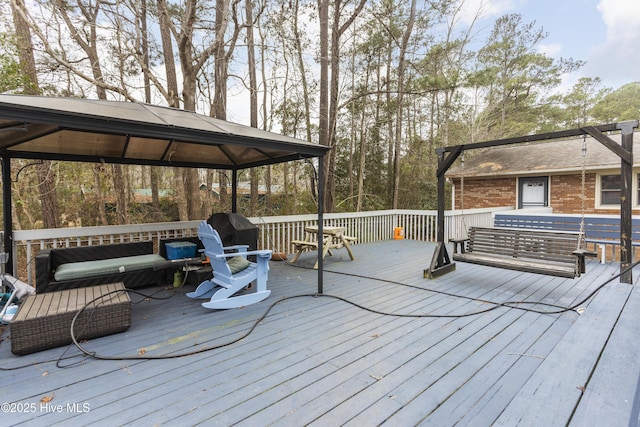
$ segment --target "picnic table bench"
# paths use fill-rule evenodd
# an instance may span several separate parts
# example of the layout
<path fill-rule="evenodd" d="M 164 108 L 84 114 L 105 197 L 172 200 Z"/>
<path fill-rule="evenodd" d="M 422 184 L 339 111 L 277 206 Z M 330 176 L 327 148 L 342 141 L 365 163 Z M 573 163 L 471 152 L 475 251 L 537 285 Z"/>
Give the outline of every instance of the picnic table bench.
<path fill-rule="evenodd" d="M 323 260 L 327 254 L 332 255 L 332 249 L 337 249 L 346 248 L 351 260 L 355 259 L 350 245 L 358 240 L 356 237 L 345 235 L 345 227 L 323 227 L 323 252 L 322 256 Z M 294 246 L 296 253 L 291 262 L 295 263 L 303 252 L 309 250 L 318 250 L 318 245 L 317 236 L 318 230 L 318 226 L 309 226 L 305 228 L 306 235 L 305 240 L 292 240 L 291 243 Z M 318 260 L 313 267 L 318 269 Z"/>
<path fill-rule="evenodd" d="M 584 237 L 581 233 L 502 228 L 470 227 L 467 239 L 450 239 L 454 246 L 453 260 L 484 265 L 513 270 L 564 277 L 573 278 L 585 272 L 585 256 L 597 256 L 596 253 L 581 249 Z"/>

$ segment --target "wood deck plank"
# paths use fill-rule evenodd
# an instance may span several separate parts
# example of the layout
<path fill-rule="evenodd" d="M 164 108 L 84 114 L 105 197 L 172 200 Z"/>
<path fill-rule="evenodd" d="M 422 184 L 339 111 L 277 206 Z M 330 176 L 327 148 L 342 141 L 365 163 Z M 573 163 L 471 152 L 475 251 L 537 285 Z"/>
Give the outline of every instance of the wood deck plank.
<path fill-rule="evenodd" d="M 640 324 L 637 319 L 637 315 L 640 311 L 640 292 L 635 285 L 630 296 L 610 336 L 599 360 L 593 375 L 589 380 L 575 413 L 571 419 L 570 426 L 635 425 L 639 422 L 638 417 L 638 388 L 640 384 L 640 361 L 637 356 L 640 352 Z M 620 398 L 620 396 L 636 396 L 636 399 Z"/>
<path fill-rule="evenodd" d="M 10 423 L 59 424 L 176 424 L 303 425 L 367 425 L 405 421 L 411 423 L 459 420 L 461 424 L 491 424 L 543 366 L 545 361 L 529 354 L 550 358 L 571 330 L 575 315 L 537 315 L 504 307 L 481 315 L 458 318 L 407 318 L 382 316 L 335 299 L 304 297 L 278 303 L 250 336 L 228 347 L 191 356 L 165 360 L 109 361 L 77 358 L 83 363 L 61 370 L 54 362 L 66 349 L 68 355 L 78 350 L 59 348 L 20 357 L 9 355 L 7 341 L 0 343 L 0 359 L 5 366 L 41 361 L 38 365 L 1 373 L 0 394 L 21 402 L 39 402 L 44 396 L 53 396 L 52 404 L 89 403 L 92 409 L 88 413 L 46 412 L 15 414 Z M 324 292 L 379 311 L 402 313 L 466 313 L 491 306 L 472 298 L 501 302 L 523 300 L 569 305 L 585 297 L 599 283 L 617 272 L 617 265 L 588 261 L 586 275 L 574 280 L 459 263 L 456 271 L 431 281 L 421 277 L 435 245 L 406 240 L 354 245 L 355 261 L 339 251 L 325 258 Z M 178 289 L 171 299 L 138 302 L 132 306 L 132 326 L 127 332 L 88 341 L 85 347 L 104 355 L 136 354 L 142 347 L 150 354 L 171 354 L 230 341 L 246 331 L 271 304 L 286 296 L 316 293 L 315 253 L 304 253 L 295 266 L 272 261 L 268 286 L 273 295 L 263 302 L 237 310 L 209 311 L 183 294 L 192 289 Z M 171 288 L 157 295 L 174 293 Z M 131 293 L 132 301 L 142 300 Z"/>
<path fill-rule="evenodd" d="M 586 384 L 600 352 L 606 341 L 618 315 L 629 295 L 632 286 L 624 284 L 615 284 L 605 288 L 597 294 L 587 310 L 569 330 L 540 367 L 509 404 L 506 409 L 496 421 L 495 425 L 511 426 L 521 423 L 533 425 L 565 425 L 570 418 Z"/>

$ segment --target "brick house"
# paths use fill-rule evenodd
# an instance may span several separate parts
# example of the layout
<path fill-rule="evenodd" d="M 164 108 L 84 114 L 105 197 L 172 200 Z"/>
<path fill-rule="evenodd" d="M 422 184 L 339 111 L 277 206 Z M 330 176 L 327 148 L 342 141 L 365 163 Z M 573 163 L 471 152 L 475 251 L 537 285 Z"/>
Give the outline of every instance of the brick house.
<path fill-rule="evenodd" d="M 513 206 L 518 209 L 543 208 L 548 211 L 560 214 L 574 214 L 582 212 L 584 194 L 584 214 L 618 214 L 620 202 L 620 158 L 592 137 L 580 138 L 510 145 L 466 152 L 463 166 L 460 160 L 444 175 L 453 186 L 452 207 L 456 209 L 464 209 Z M 640 141 L 640 131 L 634 135 L 634 166 L 633 189 L 633 215 L 640 214 Z M 583 151 L 583 140 L 586 141 L 586 155 L 584 159 L 585 178 L 584 193 L 582 187 Z M 621 134 L 613 134 L 611 138 L 620 144 Z"/>

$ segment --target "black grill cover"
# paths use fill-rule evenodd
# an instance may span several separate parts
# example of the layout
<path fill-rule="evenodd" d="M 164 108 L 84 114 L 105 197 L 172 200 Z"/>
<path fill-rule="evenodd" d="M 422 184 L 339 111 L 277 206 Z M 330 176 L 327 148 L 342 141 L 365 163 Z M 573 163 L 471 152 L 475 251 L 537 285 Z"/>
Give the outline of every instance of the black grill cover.
<path fill-rule="evenodd" d="M 249 251 L 257 250 L 257 244 L 259 228 L 246 218 L 241 215 L 234 213 L 214 213 L 207 221 L 219 234 L 224 246 L 238 245 L 242 244 L 249 245 Z"/>

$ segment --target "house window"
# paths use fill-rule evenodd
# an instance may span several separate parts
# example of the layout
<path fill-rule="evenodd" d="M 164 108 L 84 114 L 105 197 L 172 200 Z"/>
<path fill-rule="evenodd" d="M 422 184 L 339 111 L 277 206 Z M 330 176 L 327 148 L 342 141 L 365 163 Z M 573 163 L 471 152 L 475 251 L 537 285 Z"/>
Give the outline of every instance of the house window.
<path fill-rule="evenodd" d="M 621 185 L 621 175 L 600 175 L 600 199 L 601 205 L 620 205 Z"/>

